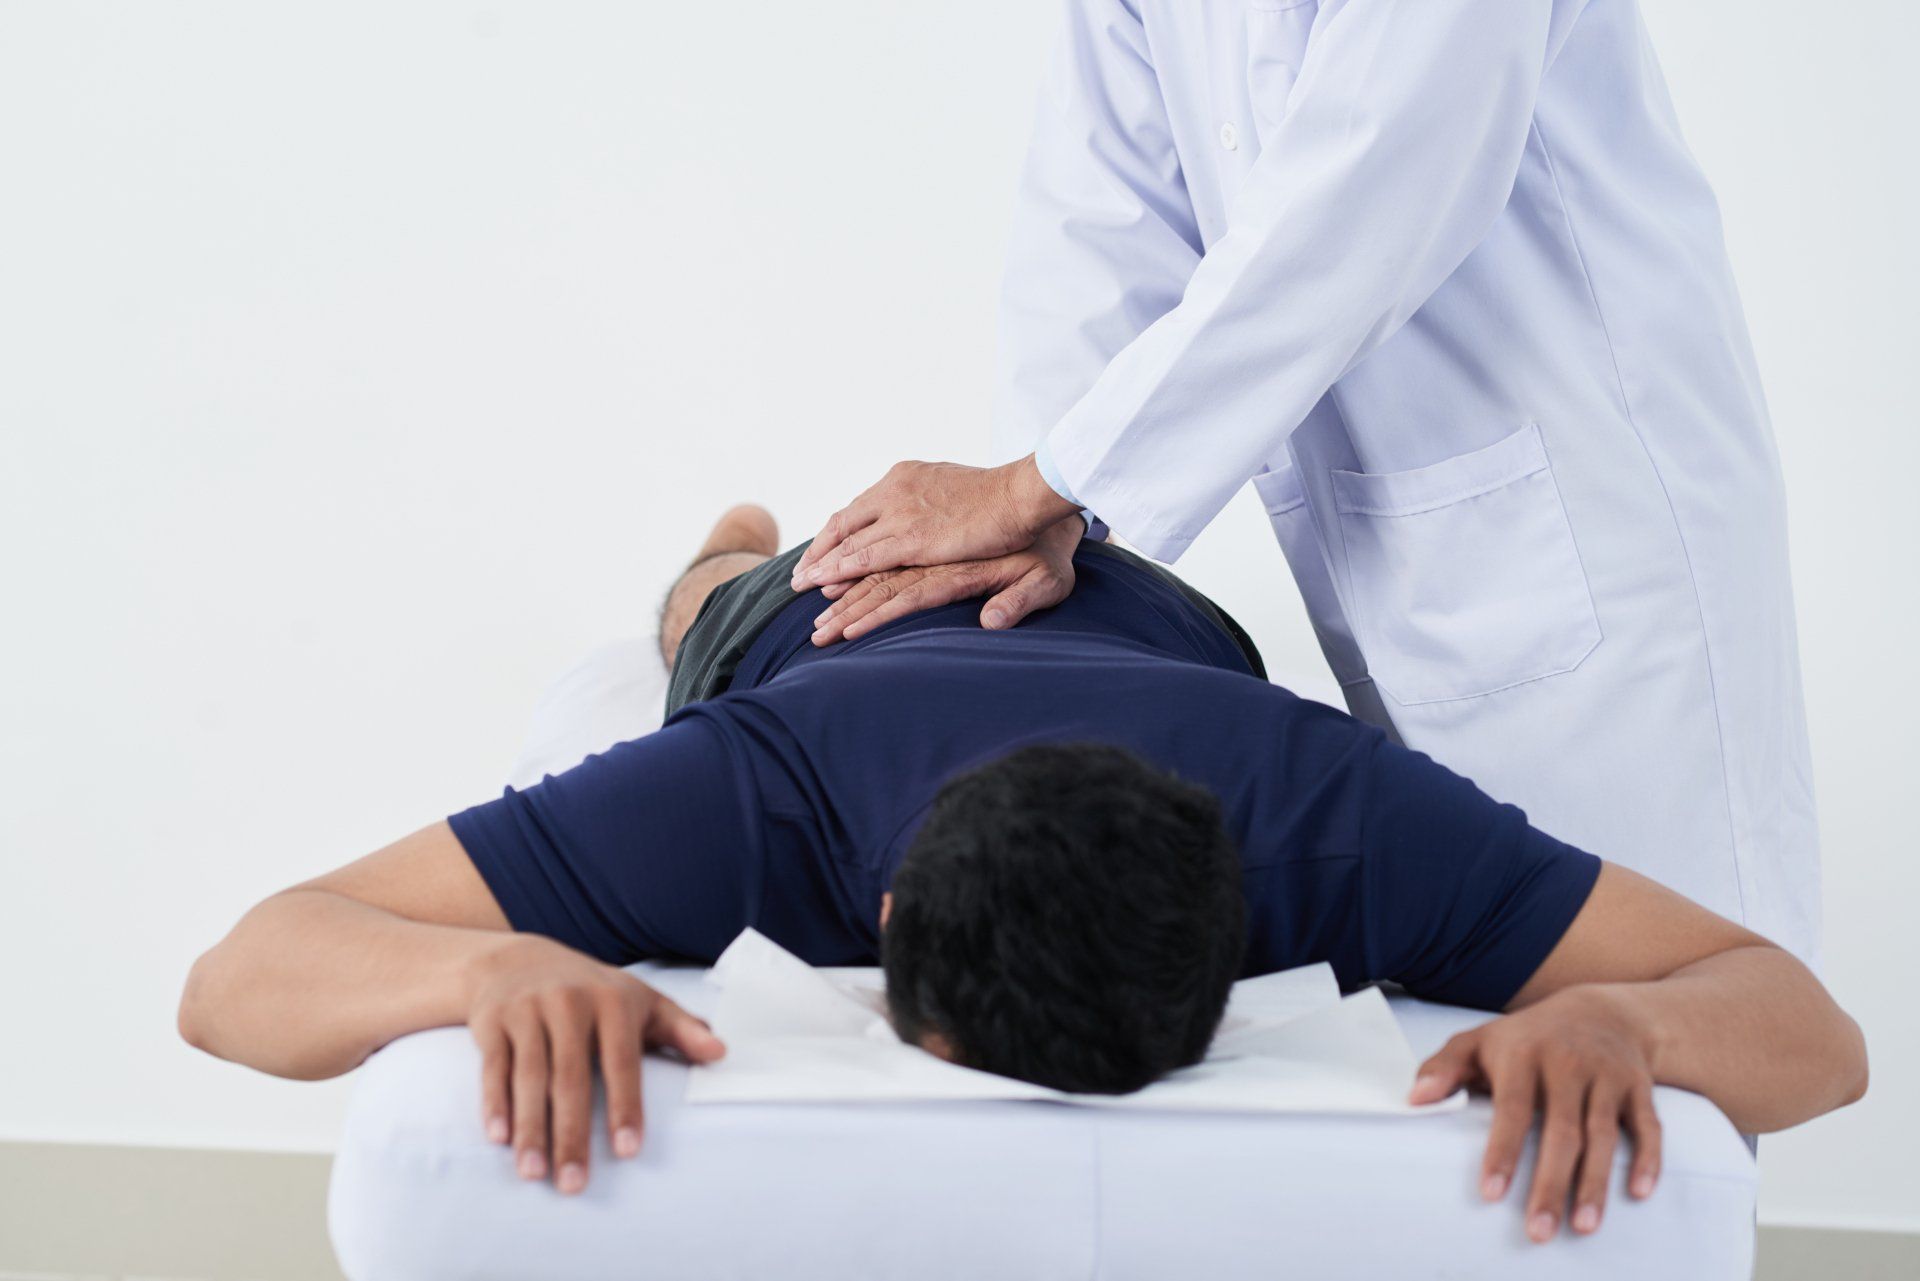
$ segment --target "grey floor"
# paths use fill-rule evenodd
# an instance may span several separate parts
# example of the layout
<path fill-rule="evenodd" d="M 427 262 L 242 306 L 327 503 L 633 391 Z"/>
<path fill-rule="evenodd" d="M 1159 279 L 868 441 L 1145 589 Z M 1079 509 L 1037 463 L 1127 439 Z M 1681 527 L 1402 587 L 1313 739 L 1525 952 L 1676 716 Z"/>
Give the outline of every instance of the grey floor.
<path fill-rule="evenodd" d="M 149 1148 L 0 1143 L 0 1281 L 74 1281 L 79 1278 L 130 1281 L 341 1281 L 326 1241 L 324 1210 L 329 1159 L 324 1156 Z M 1757 1281 L 1917 1281 L 1920 1277 L 1920 1234 L 1763 1227 L 1759 1239 Z"/>

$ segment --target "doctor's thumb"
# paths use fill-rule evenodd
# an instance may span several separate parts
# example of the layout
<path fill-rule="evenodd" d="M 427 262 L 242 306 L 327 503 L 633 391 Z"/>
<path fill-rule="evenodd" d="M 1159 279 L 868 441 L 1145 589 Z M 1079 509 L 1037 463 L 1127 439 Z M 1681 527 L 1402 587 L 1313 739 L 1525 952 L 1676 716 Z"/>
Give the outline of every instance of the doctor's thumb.
<path fill-rule="evenodd" d="M 1035 569 L 1010 586 L 990 598 L 982 608 L 981 625 L 989 630 L 1002 630 L 1013 627 L 1036 610 L 1048 608 L 1062 601 L 1071 589 L 1071 581 L 1062 582 L 1043 569 Z"/>

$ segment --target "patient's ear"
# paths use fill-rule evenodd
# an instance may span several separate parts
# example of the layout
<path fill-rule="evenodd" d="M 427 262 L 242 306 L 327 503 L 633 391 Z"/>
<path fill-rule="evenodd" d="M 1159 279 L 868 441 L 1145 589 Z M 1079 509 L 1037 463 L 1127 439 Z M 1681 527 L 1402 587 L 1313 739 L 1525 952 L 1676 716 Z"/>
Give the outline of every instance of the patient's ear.
<path fill-rule="evenodd" d="M 922 1050 L 948 1062 L 958 1063 L 958 1053 L 952 1041 L 941 1032 L 929 1030 L 919 1038 L 918 1045 Z"/>
<path fill-rule="evenodd" d="M 883 892 L 878 924 L 883 931 L 886 927 L 890 916 L 893 898 L 891 892 Z"/>

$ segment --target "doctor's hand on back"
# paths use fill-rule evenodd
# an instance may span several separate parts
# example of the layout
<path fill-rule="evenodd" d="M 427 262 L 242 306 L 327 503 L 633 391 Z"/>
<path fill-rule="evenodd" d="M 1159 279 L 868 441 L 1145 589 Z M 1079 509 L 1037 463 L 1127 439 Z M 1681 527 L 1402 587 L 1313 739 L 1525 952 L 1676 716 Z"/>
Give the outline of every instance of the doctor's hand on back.
<path fill-rule="evenodd" d="M 1073 588 L 1072 555 L 1087 527 L 1083 516 L 1045 481 L 1031 457 L 998 467 L 979 468 L 949 463 L 902 462 L 829 519 L 796 566 L 792 585 L 797 592 L 819 586 L 833 604 L 815 620 L 815 645 L 856 638 L 894 619 L 961 599 L 987 595 L 980 620 L 985 628 L 1010 628 L 1031 612 L 1058 604 Z"/>

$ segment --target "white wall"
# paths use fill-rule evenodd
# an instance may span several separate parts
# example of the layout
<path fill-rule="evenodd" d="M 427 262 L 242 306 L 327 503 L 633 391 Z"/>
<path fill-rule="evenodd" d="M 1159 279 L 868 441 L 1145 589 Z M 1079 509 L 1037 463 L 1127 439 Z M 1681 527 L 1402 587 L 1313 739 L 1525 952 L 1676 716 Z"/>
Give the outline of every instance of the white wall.
<path fill-rule="evenodd" d="M 770 503 L 797 537 L 897 456 L 982 457 L 999 249 L 1050 6 L 1022 0 L 932 6 L 849 0 L 837 5 L 87 4 L 0 2 L 0 856 L 0 1137 L 328 1148 L 344 1090 L 276 1082 L 193 1055 L 172 1038 L 172 1004 L 186 965 L 252 901 L 493 791 L 541 684 L 591 645 L 645 628 L 667 574 L 719 507 L 746 496 Z M 1769 1219 L 1920 1226 L 1920 1176 L 1900 1135 L 1920 1134 L 1920 1036 L 1903 990 L 1919 876 L 1905 817 L 1912 793 L 1915 423 L 1896 374 L 1914 361 L 1913 15 L 1897 0 L 1854 4 L 1839 18 L 1802 4 L 1660 0 L 1652 18 L 1697 149 L 1719 185 L 1776 413 L 1794 504 L 1795 559 L 1827 842 L 1831 982 L 1869 1030 L 1877 1078 L 1866 1104 L 1763 1145 Z M 1241 501 L 1181 566 L 1243 618 L 1306 693 L 1332 693 L 1257 510 Z"/>

